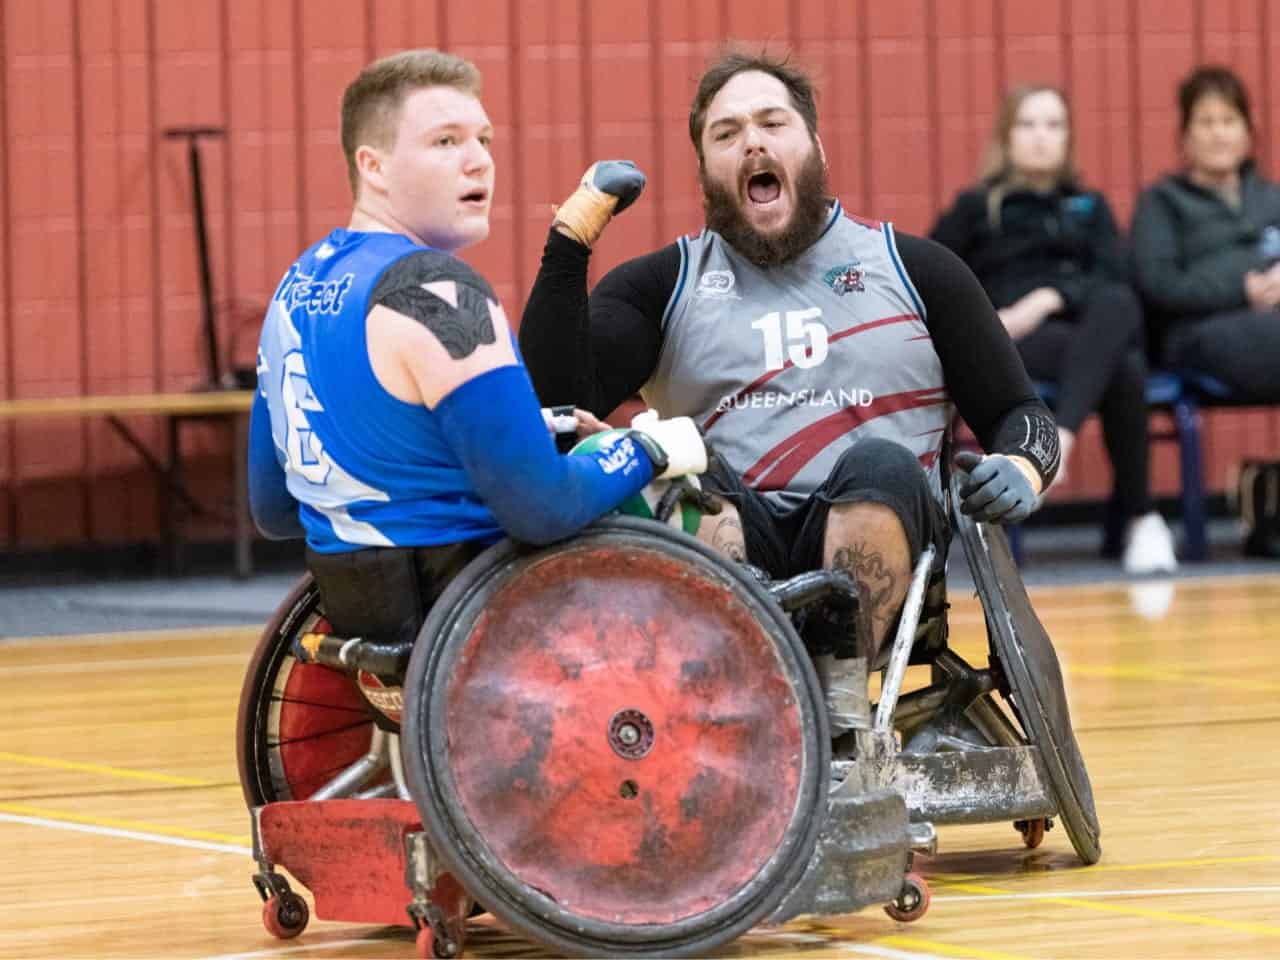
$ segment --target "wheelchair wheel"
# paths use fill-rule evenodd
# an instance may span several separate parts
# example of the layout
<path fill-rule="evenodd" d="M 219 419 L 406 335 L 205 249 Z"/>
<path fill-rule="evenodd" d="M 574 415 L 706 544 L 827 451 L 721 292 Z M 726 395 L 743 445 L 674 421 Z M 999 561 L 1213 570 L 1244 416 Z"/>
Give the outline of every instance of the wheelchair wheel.
<path fill-rule="evenodd" d="M 321 665 L 299 663 L 290 653 L 292 639 L 306 632 L 326 632 L 318 589 L 307 574 L 285 600 L 265 630 L 247 670 L 239 706 L 237 737 L 240 778 L 247 805 L 253 807 L 276 801 L 306 799 L 340 771 L 369 751 L 374 729 L 374 714 L 349 676 Z"/>
<path fill-rule="evenodd" d="M 502 542 L 473 561 L 447 589 L 423 628 L 406 676 L 403 750 L 407 779 L 435 848 L 455 876 L 505 924 L 565 954 L 701 956 L 767 917 L 800 878 L 813 853 L 825 811 L 830 762 L 829 735 L 816 675 L 788 618 L 748 574 L 691 538 L 652 522 L 609 517 L 567 542 L 531 553 Z"/>
<path fill-rule="evenodd" d="M 1030 742 L 1039 748 L 1048 774 L 1047 786 L 1056 800 L 1059 817 L 1077 855 L 1086 866 L 1097 862 L 1101 855 L 1101 831 L 1088 772 L 1072 727 L 1062 671 L 1053 644 L 1032 606 L 1002 528 L 976 523 L 972 518 L 959 513 L 956 527 L 984 609 L 993 662 L 997 662 L 1010 683 L 1014 711 Z M 952 477 L 953 493 L 958 503 L 958 477 Z"/>

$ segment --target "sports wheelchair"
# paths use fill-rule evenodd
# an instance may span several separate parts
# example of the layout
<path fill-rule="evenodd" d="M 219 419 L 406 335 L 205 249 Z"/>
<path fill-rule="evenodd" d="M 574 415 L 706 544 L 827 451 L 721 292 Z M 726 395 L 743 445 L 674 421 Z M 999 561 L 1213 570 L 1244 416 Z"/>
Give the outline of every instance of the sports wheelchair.
<path fill-rule="evenodd" d="M 1039 843 L 1050 817 L 1058 816 L 1084 862 L 1098 859 L 1098 828 L 1087 776 L 1071 731 L 1056 657 L 1028 602 L 1001 531 L 956 518 L 986 613 L 992 664 L 974 670 L 947 647 L 944 578 L 930 577 L 932 550 L 920 559 L 886 662 L 875 719 L 843 738 L 834 758 L 824 690 L 795 625 L 807 609 L 857 596 L 844 574 L 821 570 L 773 583 L 662 523 L 609 516 L 564 543 L 534 550 L 504 540 L 472 561 L 436 601 L 415 643 L 401 647 L 331 636 L 314 582 L 305 577 L 270 622 L 246 673 L 239 712 L 238 751 L 266 929 L 277 937 L 295 937 L 308 923 L 309 907 L 275 868 L 282 865 L 313 894 L 318 917 L 416 927 L 419 956 L 452 957 L 461 950 L 472 911 L 488 911 L 506 926 L 565 955 L 700 956 L 761 923 L 779 924 L 802 913 L 841 914 L 879 903 L 899 922 L 919 919 L 929 906 L 929 885 L 911 869 L 913 853 L 936 849 L 935 823 L 1017 820 L 1029 847 Z M 908 662 L 932 663 L 933 684 L 899 695 Z M 924 731 L 932 749 L 905 751 Z"/>

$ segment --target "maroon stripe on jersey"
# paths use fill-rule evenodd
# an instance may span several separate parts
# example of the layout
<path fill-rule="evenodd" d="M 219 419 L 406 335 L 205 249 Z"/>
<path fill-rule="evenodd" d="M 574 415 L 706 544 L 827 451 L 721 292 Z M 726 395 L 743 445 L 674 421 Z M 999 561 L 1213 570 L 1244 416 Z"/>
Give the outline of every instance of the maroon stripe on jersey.
<path fill-rule="evenodd" d="M 907 391 L 880 397 L 867 407 L 849 407 L 813 423 L 788 437 L 767 452 L 743 474 L 744 482 L 761 490 L 783 490 L 802 469 L 833 441 L 864 423 L 876 418 L 905 410 L 946 403 L 950 401 L 944 387 L 940 387 Z"/>
<path fill-rule="evenodd" d="M 882 229 L 883 225 L 883 221 L 856 215 L 844 210 L 844 215 L 850 220 L 863 226 L 878 231 Z"/>
<path fill-rule="evenodd" d="M 748 385 L 731 399 L 725 409 L 715 411 L 702 425 L 704 430 L 708 430 L 722 416 L 736 405 L 741 400 L 750 395 L 770 380 L 794 366 L 793 361 L 787 360 L 783 367 L 766 373 Z M 855 326 L 830 336 L 828 340 L 828 344 L 872 329 L 892 324 L 908 322 L 920 319 L 916 313 L 886 317 Z M 811 348 L 806 348 L 806 355 L 809 355 Z"/>

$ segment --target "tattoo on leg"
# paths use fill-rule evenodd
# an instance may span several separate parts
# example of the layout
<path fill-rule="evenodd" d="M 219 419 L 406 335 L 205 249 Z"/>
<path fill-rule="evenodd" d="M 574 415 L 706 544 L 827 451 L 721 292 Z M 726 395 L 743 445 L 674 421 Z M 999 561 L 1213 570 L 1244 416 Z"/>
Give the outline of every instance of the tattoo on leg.
<path fill-rule="evenodd" d="M 746 562 L 744 533 L 740 522 L 732 517 L 721 518 L 716 524 L 711 539 L 712 547 L 736 561 Z"/>
<path fill-rule="evenodd" d="M 836 548 L 831 565 L 847 572 L 859 586 L 860 600 L 872 622 L 877 644 L 881 640 L 895 612 L 893 605 L 896 583 L 894 572 L 886 565 L 883 554 L 870 548 L 869 544 L 859 543 L 844 547 Z"/>

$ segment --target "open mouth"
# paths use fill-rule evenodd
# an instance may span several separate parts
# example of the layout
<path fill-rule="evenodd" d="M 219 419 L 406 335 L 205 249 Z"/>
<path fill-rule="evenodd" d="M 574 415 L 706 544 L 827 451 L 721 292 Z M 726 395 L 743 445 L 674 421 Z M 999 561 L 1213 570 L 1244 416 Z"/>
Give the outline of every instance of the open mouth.
<path fill-rule="evenodd" d="M 487 202 L 488 196 L 487 190 L 477 188 L 462 195 L 461 200 L 464 204 L 482 205 Z"/>
<path fill-rule="evenodd" d="M 747 181 L 747 195 L 753 203 L 762 205 L 771 203 L 779 198 L 781 191 L 781 183 L 777 176 L 771 172 L 763 171 L 751 175 Z"/>

